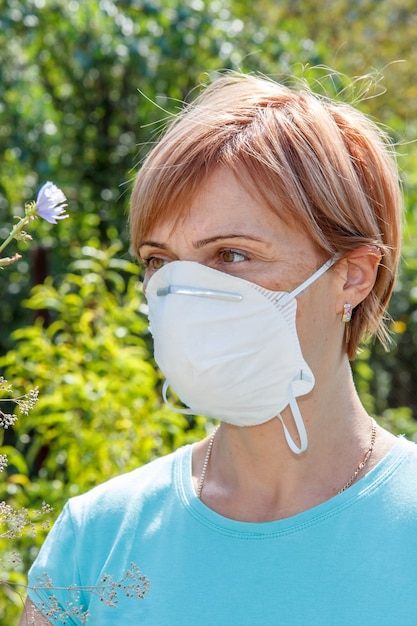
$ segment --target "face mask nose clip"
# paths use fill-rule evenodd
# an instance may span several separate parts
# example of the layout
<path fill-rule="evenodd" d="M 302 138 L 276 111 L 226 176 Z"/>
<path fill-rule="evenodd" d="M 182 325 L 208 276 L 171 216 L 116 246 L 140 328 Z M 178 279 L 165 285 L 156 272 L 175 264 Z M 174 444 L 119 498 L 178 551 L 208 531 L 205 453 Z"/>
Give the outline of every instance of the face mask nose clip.
<path fill-rule="evenodd" d="M 243 296 L 237 293 L 214 290 L 209 290 L 191 287 L 172 285 L 166 286 L 168 287 L 161 288 L 156 291 L 157 296 L 165 296 L 171 294 L 176 294 L 190 296 L 195 296 L 223 300 L 228 301 L 239 302 L 243 300 Z"/>

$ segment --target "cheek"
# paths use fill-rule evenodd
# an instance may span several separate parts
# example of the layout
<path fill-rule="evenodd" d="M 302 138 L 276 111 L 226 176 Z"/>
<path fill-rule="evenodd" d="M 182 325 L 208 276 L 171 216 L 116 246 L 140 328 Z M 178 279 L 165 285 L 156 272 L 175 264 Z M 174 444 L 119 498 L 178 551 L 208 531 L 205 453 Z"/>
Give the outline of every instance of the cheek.
<path fill-rule="evenodd" d="M 332 312 L 334 308 L 331 303 L 331 298 L 326 294 L 321 294 L 321 297 L 308 297 L 306 293 L 304 298 L 298 298 L 297 313 L 297 331 L 303 355 L 307 362 L 312 368 L 333 351 L 338 351 L 339 336 L 343 329 L 338 326 L 342 326 L 336 315 Z"/>
<path fill-rule="evenodd" d="M 271 291 L 281 291 L 290 292 L 301 284 L 303 279 L 298 277 L 299 276 L 294 277 L 294 272 L 291 271 L 292 268 L 287 268 L 282 262 L 276 266 L 271 264 L 266 267 L 255 267 L 249 280 Z"/>

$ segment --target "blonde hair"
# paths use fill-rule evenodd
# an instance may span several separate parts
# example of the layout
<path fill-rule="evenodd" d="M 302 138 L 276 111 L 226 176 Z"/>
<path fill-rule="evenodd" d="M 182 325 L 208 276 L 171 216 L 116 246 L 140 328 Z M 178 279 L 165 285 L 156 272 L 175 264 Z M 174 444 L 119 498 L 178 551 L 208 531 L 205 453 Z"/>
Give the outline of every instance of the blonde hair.
<path fill-rule="evenodd" d="M 383 318 L 395 281 L 400 251 L 401 225 L 401 197 L 397 170 L 389 138 L 368 118 L 350 105 L 316 95 L 307 88 L 292 89 L 271 80 L 250 75 L 233 74 L 224 76 L 213 83 L 175 118 L 161 139 L 150 152 L 136 178 L 132 194 L 130 220 L 133 251 L 137 251 L 140 244 L 156 223 L 182 215 L 205 178 L 220 164 L 232 170 L 246 186 L 284 219 L 303 229 L 326 257 L 336 254 L 343 256 L 363 245 L 378 246 L 382 256 L 374 286 L 368 297 L 355 308 L 347 338 L 347 355 L 353 359 L 362 337 L 376 334 L 386 347 L 388 337 Z"/>

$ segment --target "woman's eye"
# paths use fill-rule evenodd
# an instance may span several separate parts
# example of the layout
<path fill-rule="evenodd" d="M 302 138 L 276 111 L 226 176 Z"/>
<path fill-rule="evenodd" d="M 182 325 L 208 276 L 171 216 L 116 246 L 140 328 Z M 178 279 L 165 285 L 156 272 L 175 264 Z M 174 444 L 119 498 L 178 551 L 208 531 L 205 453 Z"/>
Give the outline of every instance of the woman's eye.
<path fill-rule="evenodd" d="M 146 259 L 144 259 L 144 264 L 146 269 L 148 269 L 152 271 L 155 271 L 160 269 L 165 265 L 167 261 L 166 260 L 159 257 L 150 257 Z"/>
<path fill-rule="evenodd" d="M 247 257 L 243 254 L 242 253 L 231 250 L 223 250 L 220 254 L 221 258 L 224 263 L 234 263 L 243 261 L 247 260 Z"/>

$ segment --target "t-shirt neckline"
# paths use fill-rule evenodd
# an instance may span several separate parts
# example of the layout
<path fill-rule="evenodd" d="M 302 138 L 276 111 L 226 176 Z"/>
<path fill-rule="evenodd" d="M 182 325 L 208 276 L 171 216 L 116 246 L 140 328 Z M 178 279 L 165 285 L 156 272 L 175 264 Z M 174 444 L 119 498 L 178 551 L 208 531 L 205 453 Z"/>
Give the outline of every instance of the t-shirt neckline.
<path fill-rule="evenodd" d="M 231 519 L 223 516 L 206 506 L 196 495 L 192 479 L 192 445 L 183 446 L 177 453 L 174 468 L 174 476 L 175 488 L 179 498 L 190 514 L 200 523 L 210 527 L 214 531 L 253 539 L 292 534 L 316 524 L 320 524 L 331 516 L 339 514 L 360 500 L 369 496 L 387 480 L 391 477 L 406 456 L 408 451 L 413 444 L 402 437 L 398 437 L 392 448 L 382 460 L 364 476 L 358 480 L 347 490 L 303 512 L 280 520 L 264 522 L 244 522 Z"/>

